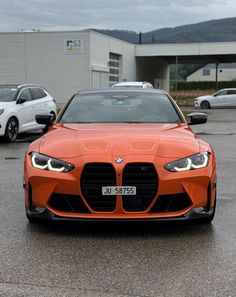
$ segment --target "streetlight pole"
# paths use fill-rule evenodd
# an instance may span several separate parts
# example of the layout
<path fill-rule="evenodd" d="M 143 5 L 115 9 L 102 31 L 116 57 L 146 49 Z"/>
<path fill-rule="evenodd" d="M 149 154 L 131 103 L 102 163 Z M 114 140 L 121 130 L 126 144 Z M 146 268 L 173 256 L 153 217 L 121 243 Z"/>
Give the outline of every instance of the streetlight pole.
<path fill-rule="evenodd" d="M 216 62 L 216 69 L 215 82 L 215 86 L 217 92 L 219 87 L 218 78 L 218 74 L 219 62 Z"/>
<path fill-rule="evenodd" d="M 175 91 L 179 90 L 178 89 L 178 56 L 176 56 L 175 67 Z"/>

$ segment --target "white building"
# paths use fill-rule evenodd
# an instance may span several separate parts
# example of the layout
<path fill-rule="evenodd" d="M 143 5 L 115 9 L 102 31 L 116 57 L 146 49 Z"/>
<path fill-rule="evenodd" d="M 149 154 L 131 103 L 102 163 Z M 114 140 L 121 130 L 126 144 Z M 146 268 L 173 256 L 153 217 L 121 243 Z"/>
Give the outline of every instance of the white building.
<path fill-rule="evenodd" d="M 203 66 L 187 76 L 186 80 L 189 82 L 194 81 L 215 81 L 216 79 L 216 64 L 208 64 L 204 66 Z M 222 63 L 218 65 L 218 81 L 229 81 L 236 80 L 236 63 Z"/>
<path fill-rule="evenodd" d="M 150 81 L 155 87 L 159 87 L 169 91 L 169 64 L 203 63 L 208 59 L 231 63 L 236 61 L 236 42 L 177 44 L 139 44 L 137 45 L 119 40 L 91 30 L 85 30 L 81 31 L 57 32 L 30 32 L 0 33 L 0 83 L 30 83 L 39 84 L 47 88 L 56 100 L 59 107 L 78 90 L 94 88 L 108 87 L 119 81 Z"/>
<path fill-rule="evenodd" d="M 107 87 L 121 79 L 136 80 L 135 55 L 135 49 L 134 45 L 118 40 L 90 31 L 80 31 L 78 32 L 54 32 L 0 33 L 0 83 L 35 83 L 46 87 L 56 100 L 59 105 L 65 102 L 74 93 L 80 89 Z"/>
<path fill-rule="evenodd" d="M 56 100 L 59 107 L 76 92 L 83 89 L 98 88 L 108 87 L 119 81 L 149 81 L 157 86 L 168 90 L 169 86 L 169 79 L 168 62 L 162 58 L 154 57 L 136 57 L 136 45 L 107 36 L 91 30 L 85 30 L 81 31 L 55 32 L 28 32 L 0 33 L 0 83 L 30 83 L 39 84 L 47 88 Z"/>

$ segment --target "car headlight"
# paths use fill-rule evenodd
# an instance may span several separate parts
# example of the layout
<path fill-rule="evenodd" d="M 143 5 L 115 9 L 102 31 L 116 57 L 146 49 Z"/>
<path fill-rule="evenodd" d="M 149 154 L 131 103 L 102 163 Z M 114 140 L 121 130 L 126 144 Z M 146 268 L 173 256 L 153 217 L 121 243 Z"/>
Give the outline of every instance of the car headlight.
<path fill-rule="evenodd" d="M 209 153 L 207 152 L 203 152 L 196 154 L 189 157 L 185 158 L 169 163 L 164 166 L 164 168 L 172 172 L 178 172 L 192 170 L 203 168 L 207 166 L 208 165 L 209 157 Z"/>
<path fill-rule="evenodd" d="M 47 156 L 39 153 L 34 152 L 31 154 L 31 158 L 32 166 L 38 169 L 51 171 L 58 172 L 62 172 L 66 173 L 74 169 L 74 165 L 71 164 L 64 161 Z"/>
<path fill-rule="evenodd" d="M 4 110 L 5 109 L 0 109 L 0 115 L 3 114 Z"/>

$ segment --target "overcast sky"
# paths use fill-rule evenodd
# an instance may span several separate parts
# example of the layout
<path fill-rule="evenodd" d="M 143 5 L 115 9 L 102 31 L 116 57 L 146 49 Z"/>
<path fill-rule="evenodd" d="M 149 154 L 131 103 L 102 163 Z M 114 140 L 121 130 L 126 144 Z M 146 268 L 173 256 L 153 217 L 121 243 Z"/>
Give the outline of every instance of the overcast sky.
<path fill-rule="evenodd" d="M 118 0 L 114 1 L 110 0 L 0 0 L 0 32 L 19 31 L 23 29 L 37 29 L 50 31 L 59 30 L 78 30 L 88 28 L 111 29 L 120 29 L 146 32 L 156 29 L 196 23 L 208 20 L 232 17 L 236 16 L 236 0 L 137 0 Z"/>

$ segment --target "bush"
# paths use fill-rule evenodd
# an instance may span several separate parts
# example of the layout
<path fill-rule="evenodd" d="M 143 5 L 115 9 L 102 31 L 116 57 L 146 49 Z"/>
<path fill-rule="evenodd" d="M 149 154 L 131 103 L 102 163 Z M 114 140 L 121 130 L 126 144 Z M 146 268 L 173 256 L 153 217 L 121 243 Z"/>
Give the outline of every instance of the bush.
<path fill-rule="evenodd" d="M 212 81 L 195 81 L 193 82 L 178 82 L 177 87 L 178 91 L 185 90 L 208 90 L 212 89 L 212 90 L 216 89 L 216 82 Z M 222 81 L 218 82 L 218 89 L 229 88 L 236 88 L 236 80 L 234 81 Z"/>

